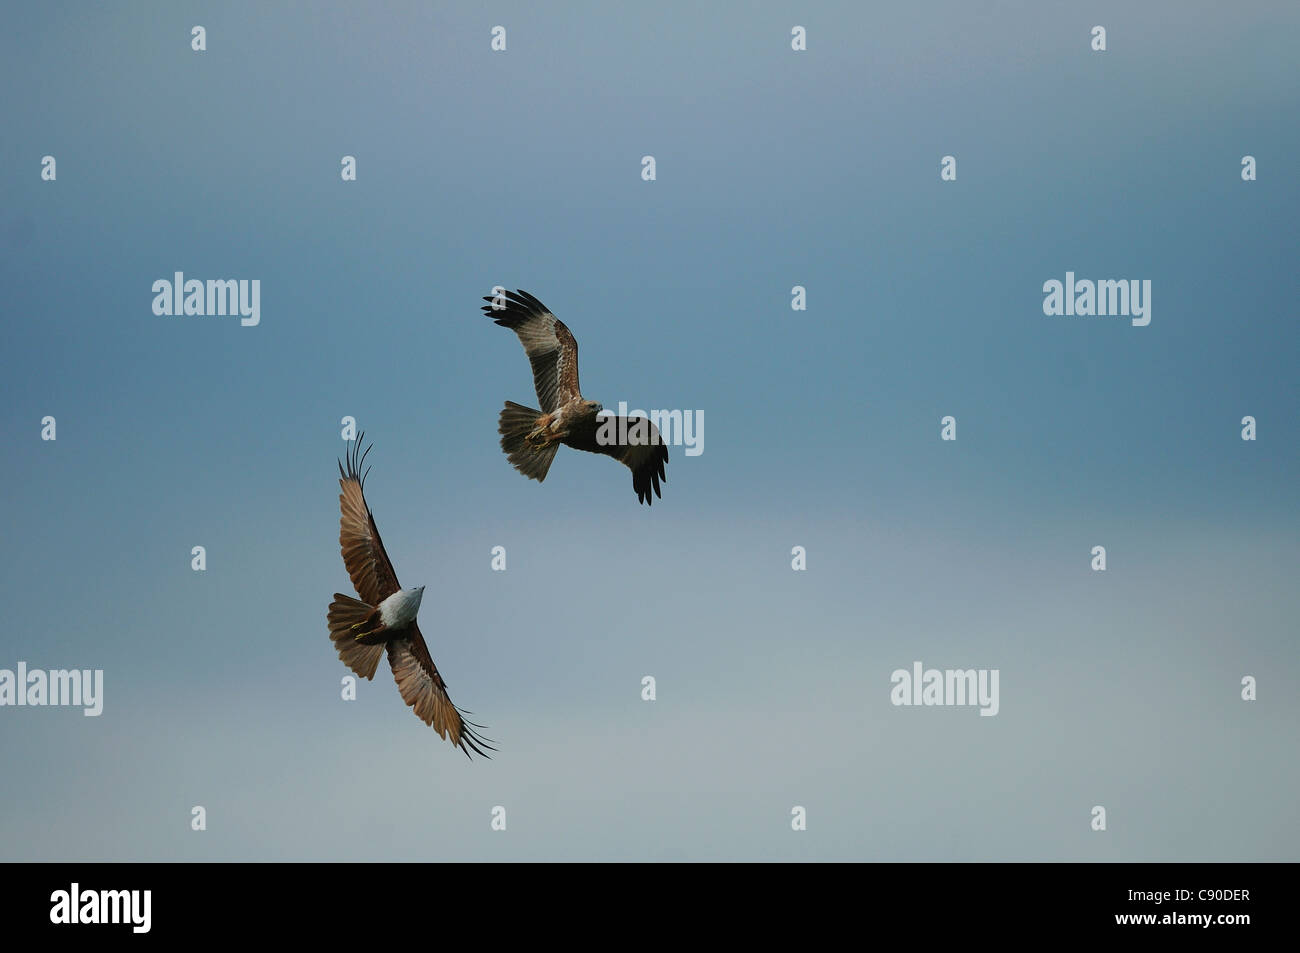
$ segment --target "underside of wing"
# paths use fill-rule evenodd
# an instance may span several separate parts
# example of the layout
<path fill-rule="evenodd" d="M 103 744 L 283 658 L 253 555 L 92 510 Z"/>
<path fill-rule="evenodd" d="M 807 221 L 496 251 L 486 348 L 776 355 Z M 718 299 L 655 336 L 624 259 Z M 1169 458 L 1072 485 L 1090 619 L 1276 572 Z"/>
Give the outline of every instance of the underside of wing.
<path fill-rule="evenodd" d="M 568 328 L 535 297 L 521 290 L 514 292 L 504 291 L 500 296 L 484 296 L 488 304 L 481 309 L 498 324 L 512 330 L 517 334 L 531 363 L 536 391 L 542 412 L 547 413 L 580 395 L 578 373 L 578 357 L 576 340 Z"/>
<path fill-rule="evenodd" d="M 361 599 L 372 606 L 376 606 L 400 588 L 394 569 L 385 551 L 372 515 L 365 501 L 363 489 L 365 475 L 360 472 L 369 448 L 362 454 L 360 450 L 364 433 L 358 434 L 347 455 L 346 466 L 340 461 L 340 500 L 341 514 L 340 545 L 345 566 Z"/>
<path fill-rule="evenodd" d="M 666 483 L 665 466 L 669 458 L 667 448 L 658 429 L 649 419 L 641 417 L 613 417 L 612 431 L 618 442 L 598 444 L 596 451 L 610 456 L 627 466 L 632 472 L 634 488 L 641 503 L 653 505 L 652 494 L 661 498 L 661 483 Z M 612 418 L 600 418 L 602 424 Z"/>
<path fill-rule="evenodd" d="M 417 624 L 411 624 L 408 637 L 393 639 L 387 643 L 389 661 L 402 698 L 425 723 L 432 726 L 442 738 L 448 739 L 469 757 L 472 752 L 484 757 L 491 757 L 485 752 L 497 750 L 473 729 L 483 727 L 464 720 L 462 711 L 452 703 L 446 691 L 446 686 L 435 665 Z"/>

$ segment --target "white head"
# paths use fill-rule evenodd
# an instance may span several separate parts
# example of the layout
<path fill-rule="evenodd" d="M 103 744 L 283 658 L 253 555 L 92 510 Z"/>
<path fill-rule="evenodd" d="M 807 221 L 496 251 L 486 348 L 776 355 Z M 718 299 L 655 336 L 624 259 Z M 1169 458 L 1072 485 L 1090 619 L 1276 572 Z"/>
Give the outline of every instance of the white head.
<path fill-rule="evenodd" d="M 396 628 L 408 625 L 415 620 L 421 602 L 424 586 L 398 590 L 385 599 L 380 605 L 382 622 L 387 626 Z"/>

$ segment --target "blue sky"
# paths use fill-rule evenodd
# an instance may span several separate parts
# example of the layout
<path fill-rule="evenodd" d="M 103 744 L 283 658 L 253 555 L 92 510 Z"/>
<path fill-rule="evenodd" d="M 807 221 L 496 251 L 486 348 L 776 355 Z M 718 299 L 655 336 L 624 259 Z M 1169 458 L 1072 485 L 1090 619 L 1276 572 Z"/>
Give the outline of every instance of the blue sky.
<path fill-rule="evenodd" d="M 0 45 L 6 135 L 0 142 L 4 488 L 11 507 L 0 571 L 8 613 L 0 666 L 104 668 L 105 712 L 0 708 L 0 812 L 3 859 L 467 859 L 1296 860 L 1295 754 L 1299 449 L 1295 301 L 1298 10 L 1287 4 L 1092 4 L 1087 11 L 943 3 L 870 10 L 852 4 L 732 9 L 410 5 L 298 12 L 245 4 L 16 11 Z M 403 708 L 386 667 L 348 703 L 323 619 L 332 592 L 349 590 L 338 548 L 336 460 L 342 416 L 353 415 L 375 444 L 367 496 L 404 585 L 427 585 L 420 621 L 455 700 L 489 725 L 502 750 L 493 762 L 469 764 Z M 494 284 L 528 289 L 565 320 L 580 341 L 583 393 L 607 405 L 702 410 L 705 453 L 671 449 L 663 500 L 639 507 L 624 468 L 564 450 L 541 487 L 512 471 L 496 444 L 502 401 L 535 402 L 524 354 L 477 309 Z M 1001 712 L 891 707 L 889 673 L 914 662 L 1000 670 Z M 1065 275 L 1152 280 L 1152 323 L 1044 316 L 1042 283 Z M 261 322 L 153 315 L 151 284 L 174 273 L 261 280 Z M 1108 51 L 1088 50 L 1092 25 L 1107 26 Z M 1239 700 L 1242 676 L 1259 678 L 1259 700 Z M 808 51 L 790 51 L 792 25 L 808 27 Z M 957 157 L 958 181 L 939 181 L 939 159 Z M 358 181 L 340 181 L 342 155 L 357 156 Z M 791 806 L 808 807 L 808 831 L 790 830 Z M 942 416 L 958 418 L 957 442 L 938 439 Z M 1107 572 L 1089 570 L 1091 547 L 1107 546 Z M 208 831 L 188 829 L 194 804 L 208 808 Z M 791 286 L 807 287 L 808 311 L 790 310 Z M 190 571 L 191 546 L 206 546 L 208 570 Z M 507 52 L 488 49 L 495 24 L 507 27 Z M 207 27 L 207 51 L 189 49 L 193 24 Z M 808 571 L 790 570 L 792 546 L 807 547 Z M 507 831 L 488 829 L 494 805 L 508 808 Z M 1108 808 L 1106 833 L 1088 827 L 1095 804 Z M 1259 181 L 1240 180 L 1245 154 L 1257 157 Z M 58 418 L 58 440 L 40 441 L 43 416 Z M 641 181 L 641 156 L 656 156 L 657 181 Z M 1239 439 L 1244 415 L 1258 419 L 1258 440 Z M 490 571 L 495 545 L 507 547 L 508 571 Z M 45 154 L 57 157 L 57 181 L 38 175 Z M 645 674 L 657 678 L 657 701 L 639 698 Z"/>

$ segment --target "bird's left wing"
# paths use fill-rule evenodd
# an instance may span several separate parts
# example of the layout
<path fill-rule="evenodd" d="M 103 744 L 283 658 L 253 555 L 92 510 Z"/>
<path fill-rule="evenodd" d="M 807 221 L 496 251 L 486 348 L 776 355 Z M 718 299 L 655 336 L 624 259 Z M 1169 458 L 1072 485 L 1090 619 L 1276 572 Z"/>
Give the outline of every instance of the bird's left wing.
<path fill-rule="evenodd" d="M 479 726 L 465 720 L 461 711 L 451 701 L 446 690 L 446 686 L 435 665 L 417 624 L 410 625 L 409 636 L 390 640 L 387 644 L 389 661 L 402 698 L 425 723 L 432 726 L 442 738 L 447 738 L 469 757 L 471 751 L 483 757 L 490 757 L 484 749 L 493 751 L 497 750 L 473 730 Z"/>
<path fill-rule="evenodd" d="M 626 440 L 622 443 L 597 444 L 595 451 L 612 457 L 625 465 L 632 471 L 634 486 L 639 502 L 652 505 L 652 493 L 661 498 L 660 483 L 666 481 L 665 466 L 669 458 L 667 448 L 657 427 L 648 419 L 641 417 L 614 417 L 612 425 L 616 434 L 626 435 Z M 601 424 L 606 424 L 611 418 L 597 418 Z"/>

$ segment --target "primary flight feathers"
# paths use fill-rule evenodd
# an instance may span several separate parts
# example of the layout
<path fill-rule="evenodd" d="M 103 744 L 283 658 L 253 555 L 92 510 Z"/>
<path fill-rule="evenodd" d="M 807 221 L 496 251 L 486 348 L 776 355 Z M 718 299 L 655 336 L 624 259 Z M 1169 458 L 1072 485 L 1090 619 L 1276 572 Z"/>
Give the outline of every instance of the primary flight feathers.
<path fill-rule="evenodd" d="M 329 633 L 341 659 L 354 673 L 371 680 L 382 654 L 387 654 L 401 697 L 425 723 L 465 752 L 490 757 L 485 750 L 496 750 L 473 730 L 480 727 L 462 718 L 462 712 L 449 700 L 445 684 L 434 663 L 415 619 L 425 587 L 402 590 L 363 494 L 365 476 L 360 472 L 369 449 L 359 453 L 364 434 L 358 434 L 344 464 L 339 463 L 341 520 L 340 541 L 343 560 L 360 600 L 336 592 L 327 615 Z"/>
<path fill-rule="evenodd" d="M 579 388 L 577 342 L 570 330 L 536 298 L 521 290 L 483 298 L 489 303 L 481 308 L 495 323 L 515 331 L 530 361 L 540 411 L 507 400 L 498 422 L 502 448 L 517 470 L 529 478 L 543 482 L 560 444 L 579 450 L 607 455 L 627 466 L 632 472 L 634 489 L 640 502 L 652 504 L 666 478 L 667 449 L 655 424 L 641 417 L 613 418 L 612 425 L 602 426 L 609 418 L 596 416 L 603 409 L 599 403 L 584 399 Z M 598 441 L 597 434 L 603 430 L 617 439 Z"/>

